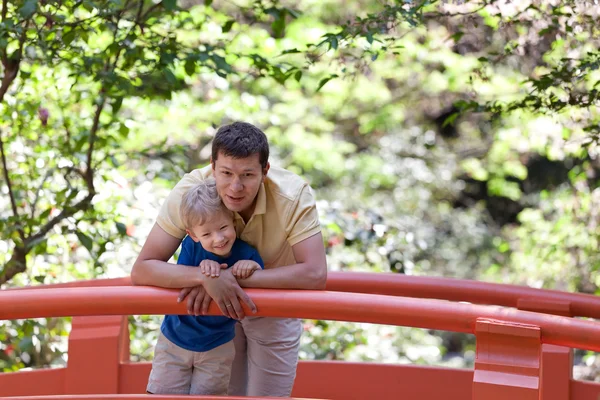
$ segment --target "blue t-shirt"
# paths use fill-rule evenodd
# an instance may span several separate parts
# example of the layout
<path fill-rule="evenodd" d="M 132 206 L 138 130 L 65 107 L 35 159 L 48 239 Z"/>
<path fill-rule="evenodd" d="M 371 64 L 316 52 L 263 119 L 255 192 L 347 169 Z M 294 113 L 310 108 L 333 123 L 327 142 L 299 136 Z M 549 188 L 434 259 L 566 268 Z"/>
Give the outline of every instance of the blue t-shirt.
<path fill-rule="evenodd" d="M 161 331 L 168 340 L 180 347 L 190 351 L 203 352 L 211 350 L 232 340 L 235 335 L 235 326 L 236 320 L 223 316 L 166 315 L 161 327 Z M 195 242 L 188 236 L 183 240 L 181 252 L 177 264 L 192 266 L 199 266 L 200 262 L 205 259 L 213 260 L 219 263 L 225 263 L 230 267 L 240 260 L 252 260 L 256 262 L 264 269 L 263 261 L 256 249 L 240 239 L 235 240 L 229 257 L 222 257 L 206 251 L 200 244 Z"/>

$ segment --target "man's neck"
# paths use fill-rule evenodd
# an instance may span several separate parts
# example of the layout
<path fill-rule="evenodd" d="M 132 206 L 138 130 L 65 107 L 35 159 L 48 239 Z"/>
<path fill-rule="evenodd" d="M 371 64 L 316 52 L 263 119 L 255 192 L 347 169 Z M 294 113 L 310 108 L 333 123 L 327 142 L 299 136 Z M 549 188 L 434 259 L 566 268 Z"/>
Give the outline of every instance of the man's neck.
<path fill-rule="evenodd" d="M 242 218 L 243 219 L 244 223 L 248 223 L 252 216 L 256 207 L 256 204 L 257 200 L 255 197 L 255 199 L 251 206 L 246 209 L 238 213 Z"/>

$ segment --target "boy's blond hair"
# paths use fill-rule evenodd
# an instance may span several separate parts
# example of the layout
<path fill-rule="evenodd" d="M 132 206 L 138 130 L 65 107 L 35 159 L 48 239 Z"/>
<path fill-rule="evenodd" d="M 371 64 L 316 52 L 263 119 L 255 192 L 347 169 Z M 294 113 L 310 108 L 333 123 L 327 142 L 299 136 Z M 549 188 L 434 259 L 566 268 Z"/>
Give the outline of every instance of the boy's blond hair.
<path fill-rule="evenodd" d="M 210 220 L 219 212 L 224 212 L 228 215 L 233 216 L 232 212 L 225 207 L 218 194 L 216 187 L 216 183 L 213 178 L 209 178 L 188 190 L 184 195 L 181 202 L 180 211 L 180 217 L 185 229 L 191 230 L 196 226 L 204 223 Z"/>

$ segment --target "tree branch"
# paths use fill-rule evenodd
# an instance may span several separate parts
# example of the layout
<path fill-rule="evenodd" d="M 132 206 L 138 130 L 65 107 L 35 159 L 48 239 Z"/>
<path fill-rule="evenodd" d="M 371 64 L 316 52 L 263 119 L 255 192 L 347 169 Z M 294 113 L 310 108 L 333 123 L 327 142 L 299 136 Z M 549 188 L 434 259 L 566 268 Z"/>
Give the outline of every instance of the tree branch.
<path fill-rule="evenodd" d="M 24 248 L 20 247 L 15 247 L 11 259 L 7 262 L 2 270 L 0 270 L 0 285 L 6 283 L 16 275 L 25 271 L 26 269 L 26 256 L 27 252 Z"/>
<path fill-rule="evenodd" d="M 97 137 L 97 132 L 99 128 L 99 122 L 102 111 L 106 102 L 106 98 L 104 94 L 104 89 L 101 89 L 100 93 L 101 99 L 97 106 L 92 125 L 88 142 L 88 149 L 87 153 L 86 158 L 87 167 L 85 173 L 85 178 L 89 193 L 95 196 L 95 192 L 93 178 L 94 173 L 92 165 L 92 157 L 94 149 L 94 145 Z"/>
<path fill-rule="evenodd" d="M 8 167 L 5 154 L 4 144 L 2 136 L 2 132 L 0 130 L 0 155 L 2 163 L 3 169 L 3 173 L 8 189 L 11 206 L 14 217 L 18 219 L 19 217 L 16 201 L 12 187 L 12 183 L 10 177 L 8 173 Z M 25 234 L 23 228 L 18 228 L 18 232 L 20 237 L 23 242 L 25 241 Z"/>
<path fill-rule="evenodd" d="M 2 10 L 1 19 L 3 23 L 6 19 L 8 4 L 8 0 L 2 0 Z"/>
<path fill-rule="evenodd" d="M 79 211 L 85 211 L 89 206 L 95 194 L 94 192 L 88 192 L 87 196 L 83 199 L 74 205 L 70 207 L 66 206 L 60 213 L 45 224 L 36 234 L 31 236 L 27 238 L 26 245 L 29 246 L 41 239 L 57 224 L 64 219 L 72 216 Z"/>

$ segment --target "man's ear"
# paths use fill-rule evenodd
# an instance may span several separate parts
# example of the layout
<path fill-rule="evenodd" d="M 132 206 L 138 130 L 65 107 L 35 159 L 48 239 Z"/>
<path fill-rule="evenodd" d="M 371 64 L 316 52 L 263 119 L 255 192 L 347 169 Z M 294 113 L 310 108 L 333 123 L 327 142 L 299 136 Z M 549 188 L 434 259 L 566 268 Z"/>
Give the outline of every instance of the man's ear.
<path fill-rule="evenodd" d="M 270 168 L 270 164 L 271 163 L 267 162 L 266 166 L 263 170 L 263 180 L 264 182 L 264 178 L 268 175 L 267 174 Z"/>
<path fill-rule="evenodd" d="M 210 163 L 214 172 L 215 169 L 215 159 L 214 161 L 211 155 L 210 159 Z"/>

